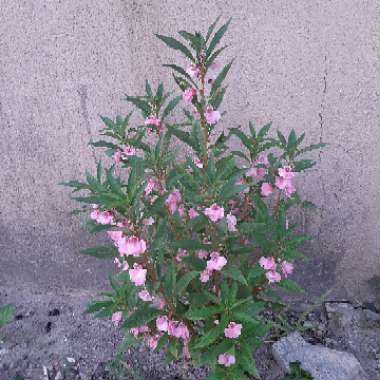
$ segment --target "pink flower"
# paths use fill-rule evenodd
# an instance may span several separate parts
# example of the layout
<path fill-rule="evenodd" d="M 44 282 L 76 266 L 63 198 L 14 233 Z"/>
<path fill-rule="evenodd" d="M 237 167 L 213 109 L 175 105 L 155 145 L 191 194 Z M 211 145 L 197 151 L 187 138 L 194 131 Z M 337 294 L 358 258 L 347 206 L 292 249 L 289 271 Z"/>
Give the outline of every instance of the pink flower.
<path fill-rule="evenodd" d="M 193 97 L 196 95 L 196 90 L 192 88 L 189 88 L 184 91 L 182 95 L 182 98 L 185 103 L 191 104 L 192 102 Z"/>
<path fill-rule="evenodd" d="M 246 176 L 251 177 L 255 179 L 260 180 L 265 176 L 266 172 L 267 171 L 263 168 L 258 168 L 255 167 L 251 168 L 246 172 Z"/>
<path fill-rule="evenodd" d="M 265 183 L 267 182 L 263 183 L 262 182 L 261 189 L 261 195 L 265 197 L 269 196 L 273 191 L 273 186 L 269 183 Z"/>
<path fill-rule="evenodd" d="M 167 316 L 160 316 L 160 317 L 156 319 L 156 327 L 158 331 L 167 332 L 168 330 L 168 325 L 169 321 Z"/>
<path fill-rule="evenodd" d="M 204 250 L 200 250 L 196 252 L 196 256 L 200 259 L 206 259 L 204 258 L 208 257 L 208 252 Z"/>
<path fill-rule="evenodd" d="M 138 296 L 141 300 L 145 302 L 149 302 L 153 300 L 153 297 L 149 294 L 148 290 L 144 289 L 139 292 L 138 291 Z"/>
<path fill-rule="evenodd" d="M 144 220 L 142 221 L 145 226 L 150 226 L 154 224 L 155 222 L 154 218 L 153 217 L 149 217 L 149 218 L 142 219 Z"/>
<path fill-rule="evenodd" d="M 159 127 L 161 123 L 160 119 L 157 117 L 153 115 L 149 116 L 145 121 L 145 125 L 153 125 Z"/>
<path fill-rule="evenodd" d="M 210 254 L 211 258 L 211 259 L 207 261 L 207 266 L 206 268 L 211 271 L 216 270 L 214 271 L 219 271 L 227 264 L 227 260 L 224 256 L 220 256 L 220 253 L 218 252 L 213 252 Z"/>
<path fill-rule="evenodd" d="M 96 222 L 100 224 L 105 225 L 113 224 L 115 220 L 115 217 L 113 212 L 111 211 L 105 211 L 103 212 L 98 212 L 96 220 Z M 93 214 L 94 210 L 93 212 L 90 214 Z"/>
<path fill-rule="evenodd" d="M 226 367 L 230 367 L 231 365 L 235 364 L 236 360 L 235 361 L 235 356 L 227 353 L 223 353 L 218 356 L 218 364 L 223 365 Z"/>
<path fill-rule="evenodd" d="M 263 269 L 268 270 L 276 270 L 276 263 L 274 257 L 266 257 L 262 256 L 259 261 L 259 264 Z"/>
<path fill-rule="evenodd" d="M 203 163 L 200 159 L 196 157 L 195 159 L 194 157 L 194 161 L 193 159 L 195 165 L 199 168 L 202 169 L 203 167 Z"/>
<path fill-rule="evenodd" d="M 230 322 L 226 329 L 224 331 L 226 337 L 229 338 L 238 338 L 241 334 L 242 325 L 241 324 L 237 324 L 234 322 Z"/>
<path fill-rule="evenodd" d="M 261 164 L 267 167 L 268 166 L 270 165 L 269 161 L 267 157 L 268 156 L 264 154 L 260 154 L 256 157 L 255 164 Z"/>
<path fill-rule="evenodd" d="M 214 204 L 204 210 L 204 214 L 213 222 L 216 222 L 224 217 L 224 208 L 220 207 L 215 202 Z"/>
<path fill-rule="evenodd" d="M 200 277 L 200 281 L 203 283 L 205 283 L 209 281 L 210 277 L 212 274 L 212 270 L 210 270 L 206 268 L 205 270 L 201 272 Z"/>
<path fill-rule="evenodd" d="M 212 107 L 208 107 L 204 115 L 208 124 L 215 124 L 220 120 L 221 116 L 220 112 L 216 110 L 215 112 Z"/>
<path fill-rule="evenodd" d="M 199 216 L 199 214 L 194 208 L 190 208 L 188 212 L 189 218 L 192 219 L 197 218 L 195 217 Z"/>
<path fill-rule="evenodd" d="M 228 231 L 231 232 L 236 232 L 237 230 L 236 226 L 237 224 L 237 220 L 236 215 L 235 217 L 232 213 L 228 213 L 230 214 L 227 214 L 226 218 Z"/>
<path fill-rule="evenodd" d="M 288 197 L 292 195 L 296 190 L 292 183 L 290 179 L 285 179 L 281 177 L 276 177 L 275 181 L 275 185 L 281 190 L 283 190 L 286 195 Z"/>
<path fill-rule="evenodd" d="M 281 275 L 277 272 L 273 270 L 268 270 L 265 275 L 269 282 L 269 283 L 273 283 L 280 282 L 281 280 Z"/>
<path fill-rule="evenodd" d="M 286 261 L 283 261 L 281 264 L 281 269 L 284 276 L 286 278 L 293 273 L 294 267 L 295 266 L 291 263 Z"/>
<path fill-rule="evenodd" d="M 168 335 L 173 336 L 177 338 L 181 338 L 184 340 L 188 340 L 190 336 L 190 333 L 186 325 L 182 322 L 173 321 L 169 321 L 168 326 Z"/>
<path fill-rule="evenodd" d="M 154 189 L 156 185 L 156 181 L 152 178 L 149 178 L 149 179 L 144 190 L 144 192 L 146 196 L 150 194 L 151 194 Z"/>
<path fill-rule="evenodd" d="M 181 201 L 181 194 L 178 190 L 174 190 L 168 197 L 165 202 L 165 204 L 169 212 L 169 213 L 174 214 L 178 207 L 178 205 Z"/>
<path fill-rule="evenodd" d="M 119 311 L 112 314 L 112 323 L 116 326 L 118 326 L 122 320 L 123 319 L 123 315 L 121 311 Z"/>
<path fill-rule="evenodd" d="M 147 270 L 145 269 L 140 265 L 136 263 L 133 265 L 133 269 L 129 269 L 129 275 L 131 282 L 132 282 L 136 285 L 134 286 L 141 286 L 145 285 Z"/>
<path fill-rule="evenodd" d="M 148 326 L 142 325 L 143 326 L 138 326 L 130 329 L 131 334 L 132 334 L 136 337 L 138 337 L 138 335 L 144 333 L 148 333 L 150 331 Z"/>
<path fill-rule="evenodd" d="M 121 240 L 123 236 L 123 232 L 121 231 L 107 231 L 108 236 L 112 239 L 115 245 L 117 246 L 119 241 Z"/>
<path fill-rule="evenodd" d="M 278 171 L 280 177 L 287 180 L 291 180 L 294 176 L 295 174 L 292 170 L 290 166 L 284 166 L 283 168 L 279 168 Z"/>
<path fill-rule="evenodd" d="M 125 238 L 121 238 L 118 243 L 118 249 L 121 256 L 133 256 L 137 257 L 144 253 L 146 250 L 146 241 L 135 236 L 131 236 L 133 237 Z"/>
<path fill-rule="evenodd" d="M 192 78 L 194 79 L 199 77 L 200 73 L 200 68 L 198 66 L 192 65 L 186 69 L 186 73 Z"/>
<path fill-rule="evenodd" d="M 128 156 L 135 156 L 136 154 L 136 149 L 134 147 L 127 145 L 124 149 L 122 153 L 123 155 Z"/>
<path fill-rule="evenodd" d="M 181 249 L 179 249 L 176 255 L 176 258 L 177 262 L 181 262 L 183 257 L 187 257 L 188 255 L 188 254 L 187 250 Z"/>

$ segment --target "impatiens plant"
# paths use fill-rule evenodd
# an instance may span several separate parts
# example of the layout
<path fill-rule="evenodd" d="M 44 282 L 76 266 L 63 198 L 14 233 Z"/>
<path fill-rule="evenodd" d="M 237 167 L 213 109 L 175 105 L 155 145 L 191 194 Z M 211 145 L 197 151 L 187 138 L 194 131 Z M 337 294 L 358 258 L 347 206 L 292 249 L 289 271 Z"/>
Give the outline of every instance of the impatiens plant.
<path fill-rule="evenodd" d="M 271 123 L 257 130 L 250 122 L 246 132 L 240 128 L 227 128 L 226 115 L 222 104 L 227 88 L 225 81 L 233 63 L 220 67 L 220 56 L 226 47 L 219 44 L 231 21 L 217 29 L 218 20 L 209 27 L 206 35 L 181 31 L 182 42 L 171 37 L 156 35 L 164 44 L 182 54 L 187 62 L 183 64 L 167 64 L 181 93 L 178 97 L 166 91 L 161 83 L 155 92 L 146 80 L 145 95 L 125 97 L 141 113 L 142 119 L 131 113 L 113 120 L 102 116 L 105 127 L 101 133 L 109 139 L 91 143 L 94 147 L 106 148 L 106 155 L 113 161 L 107 167 L 99 162 L 96 177 L 88 174 L 85 181 L 73 181 L 65 183 L 76 191 L 88 192 L 74 199 L 85 204 L 82 209 L 89 212 L 87 227 L 91 232 L 107 231 L 111 244 L 84 250 L 84 254 L 114 260 L 118 273 L 110 277 L 112 291 L 103 293 L 104 299 L 91 303 L 86 311 L 111 317 L 113 323 L 123 329 L 125 337 L 121 350 L 143 341 L 154 350 L 163 350 L 170 362 L 181 357 L 194 365 L 209 367 L 209 379 L 245 379 L 259 376 L 252 355 L 270 330 L 271 324 L 263 311 L 281 306 L 280 296 L 285 292 L 300 291 L 300 287 L 289 278 L 295 269 L 295 261 L 304 257 L 296 248 L 311 237 L 299 234 L 287 216 L 292 206 L 311 207 L 312 203 L 302 199 L 296 187 L 296 176 L 315 165 L 314 161 L 302 158 L 305 153 L 321 148 L 323 143 L 303 147 L 305 134 L 297 135 L 293 129 L 286 138 L 279 130 L 273 138 L 269 136 Z M 184 116 L 180 122 L 174 121 L 180 118 L 180 106 Z"/>

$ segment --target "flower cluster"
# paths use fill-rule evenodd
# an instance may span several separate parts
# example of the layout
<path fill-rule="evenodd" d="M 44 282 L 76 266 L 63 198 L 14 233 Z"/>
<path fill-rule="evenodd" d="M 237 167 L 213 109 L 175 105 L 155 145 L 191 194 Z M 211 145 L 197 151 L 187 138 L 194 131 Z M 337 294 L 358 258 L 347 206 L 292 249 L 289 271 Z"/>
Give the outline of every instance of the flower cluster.
<path fill-rule="evenodd" d="M 127 96 L 126 100 L 142 113 L 142 123 L 132 125 L 130 117 L 102 118 L 105 128 L 102 133 L 113 141 L 98 141 L 93 145 L 107 149 L 106 154 L 113 159 L 113 165 L 106 169 L 99 163 L 96 176 L 87 175 L 86 182 L 73 181 L 66 183 L 76 191 L 88 191 L 89 195 L 75 198 L 86 204 L 91 218 L 86 227 L 91 232 L 107 231 L 112 244 L 87 249 L 82 253 L 114 260 L 117 273 L 111 277 L 112 291 L 107 293 L 106 300 L 94 301 L 88 310 L 110 317 L 114 325 L 122 327 L 127 335 L 128 344 L 146 343 L 150 348 L 164 350 L 169 360 L 177 360 L 180 356 L 196 365 L 208 366 L 214 379 L 234 379 L 257 375 L 257 370 L 252 363 L 252 349 L 270 332 L 263 311 L 276 303 L 270 295 L 301 289 L 291 278 L 296 260 L 303 256 L 297 248 L 310 236 L 297 234 L 293 224 L 289 225 L 289 208 L 294 207 L 309 207 L 312 203 L 302 199 L 294 184 L 295 176 L 315 165 L 313 160 L 299 158 L 302 154 L 321 148 L 323 143 L 303 147 L 304 134 L 297 136 L 293 129 L 286 138 L 279 130 L 275 137 L 270 137 L 271 124 L 257 129 L 251 122 L 247 129 L 230 128 L 227 133 L 218 131 L 218 125 L 225 121 L 222 104 L 227 87 L 223 84 L 233 62 L 222 67 L 218 61 L 224 48 L 216 48 L 228 27 L 229 21 L 217 30 L 215 22 L 205 34 L 180 32 L 183 42 L 167 36 L 157 35 L 167 46 L 181 52 L 188 61 L 184 67 L 169 64 L 181 94 L 174 97 L 159 84 L 156 91 L 146 82 L 144 96 Z M 180 122 L 167 121 L 180 103 L 184 108 L 184 120 Z"/>

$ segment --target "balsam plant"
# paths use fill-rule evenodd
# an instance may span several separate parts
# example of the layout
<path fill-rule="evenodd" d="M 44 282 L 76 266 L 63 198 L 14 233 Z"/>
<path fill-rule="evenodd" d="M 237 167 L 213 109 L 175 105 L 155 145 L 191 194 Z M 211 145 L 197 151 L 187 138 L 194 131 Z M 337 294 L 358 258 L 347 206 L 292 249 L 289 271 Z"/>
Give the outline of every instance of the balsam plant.
<path fill-rule="evenodd" d="M 232 61 L 220 68 L 220 57 L 226 46 L 219 45 L 231 21 L 217 28 L 217 20 L 209 27 L 206 35 L 181 31 L 182 42 L 171 37 L 156 35 L 164 44 L 182 54 L 186 60 L 185 64 L 167 64 L 181 93 L 178 97 L 165 90 L 162 84 L 154 91 L 147 80 L 143 96 L 126 96 L 126 100 L 142 114 L 141 124 L 132 121 L 132 113 L 114 120 L 102 116 L 105 127 L 101 133 L 109 139 L 91 143 L 94 147 L 106 148 L 106 154 L 114 160 L 108 167 L 98 164 L 96 177 L 88 174 L 85 181 L 73 181 L 66 183 L 75 192 L 85 190 L 87 194 L 73 198 L 85 204 L 81 210 L 88 210 L 90 217 L 87 227 L 92 232 L 107 231 L 111 245 L 86 249 L 84 254 L 114 260 L 118 273 L 110 278 L 112 291 L 103 293 L 104 299 L 91 303 L 86 311 L 109 317 L 125 331 L 124 349 L 143 341 L 154 350 L 164 350 L 169 361 L 181 358 L 197 366 L 206 366 L 210 369 L 208 379 L 235 379 L 260 378 L 252 356 L 270 330 L 272 324 L 262 316 L 267 308 L 281 307 L 281 293 L 302 290 L 290 277 L 295 267 L 294 261 L 305 258 L 297 248 L 311 236 L 296 233 L 296 225 L 289 222 L 287 215 L 292 207 L 311 207 L 312 203 L 302 199 L 294 183 L 295 177 L 315 165 L 314 161 L 302 158 L 306 152 L 321 148 L 323 143 L 303 147 L 305 134 L 297 135 L 293 129 L 286 138 L 279 130 L 273 138 L 269 136 L 271 123 L 257 129 L 250 122 L 246 132 L 239 127 L 223 131 L 219 128 L 226 115 L 222 105 L 227 88 L 225 80 L 232 66 Z M 183 120 L 175 123 L 172 113 L 180 104 L 183 109 Z M 241 149 L 231 149 L 230 139 L 241 143 Z"/>

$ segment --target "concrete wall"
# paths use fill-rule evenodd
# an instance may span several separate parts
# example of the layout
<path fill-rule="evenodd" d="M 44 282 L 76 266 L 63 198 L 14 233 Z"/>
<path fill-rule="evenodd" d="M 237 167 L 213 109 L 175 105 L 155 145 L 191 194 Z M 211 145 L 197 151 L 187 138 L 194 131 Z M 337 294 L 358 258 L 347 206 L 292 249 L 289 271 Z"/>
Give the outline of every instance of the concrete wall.
<path fill-rule="evenodd" d="M 244 123 L 250 118 L 259 124 L 272 120 L 275 126 L 284 130 L 307 131 L 309 142 L 328 141 L 330 147 L 318 156 L 319 168 L 298 182 L 305 185 L 305 193 L 322 207 L 319 213 L 302 217 L 303 228 L 318 235 L 319 240 L 310 246 L 311 261 L 300 270 L 316 294 L 332 286 L 339 294 L 364 300 L 375 297 L 365 281 L 380 273 L 380 174 L 378 170 L 380 159 L 380 110 L 379 103 L 380 81 L 380 3 L 375 0 L 266 0 L 199 1 L 157 0 L 0 0 L 0 281 L 4 283 L 26 283 L 44 288 L 51 286 L 101 288 L 104 283 L 103 264 L 78 255 L 78 250 L 93 243 L 94 239 L 80 230 L 80 218 L 67 214 L 75 206 L 69 199 L 67 190 L 56 185 L 61 181 L 80 177 L 85 169 L 94 170 L 98 155 L 86 145 L 91 136 L 95 136 L 101 126 L 97 114 L 114 115 L 128 112 L 127 104 L 119 100 L 124 93 L 140 93 L 146 76 L 156 82 L 161 76 L 170 84 L 168 72 L 159 65 L 179 57 L 164 47 L 151 33 L 171 34 L 180 29 L 205 29 L 218 14 L 234 18 L 227 40 L 230 47 L 225 58 L 238 57 L 230 79 L 228 114 L 223 121 L 223 127 Z"/>

